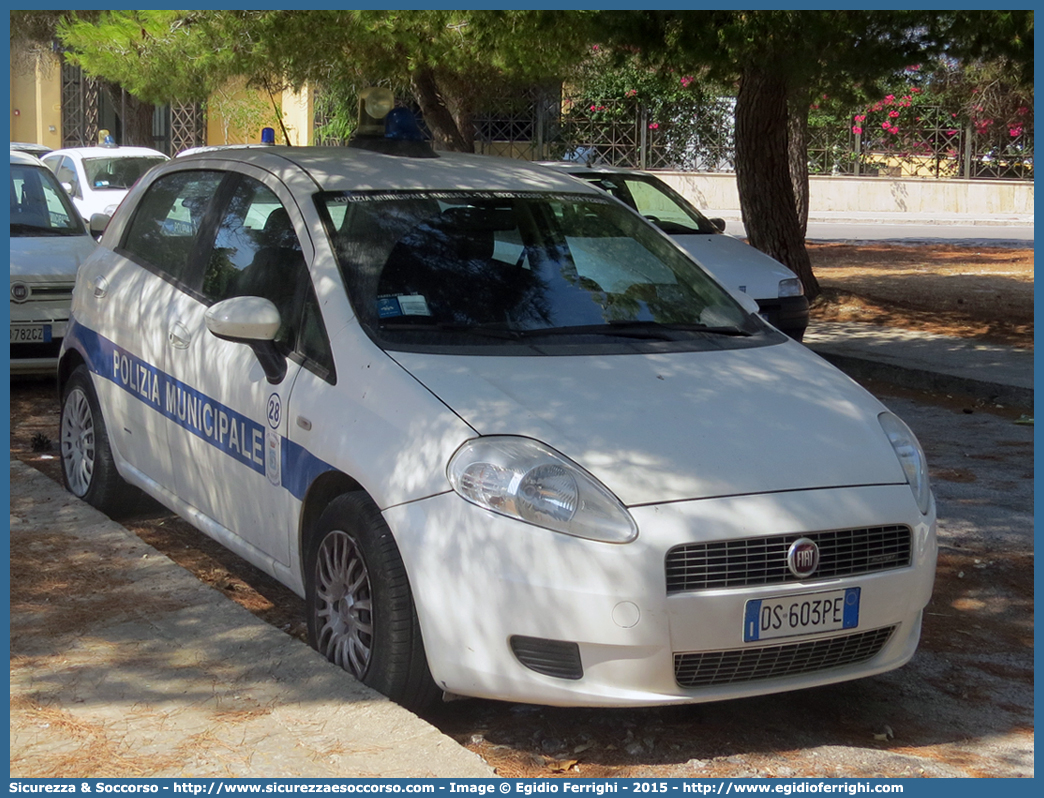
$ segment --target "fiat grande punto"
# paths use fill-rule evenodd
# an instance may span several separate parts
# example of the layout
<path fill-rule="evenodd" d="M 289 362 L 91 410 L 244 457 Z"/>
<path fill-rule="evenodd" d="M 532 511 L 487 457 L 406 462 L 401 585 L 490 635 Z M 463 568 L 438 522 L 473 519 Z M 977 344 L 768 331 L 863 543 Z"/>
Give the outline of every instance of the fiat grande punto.
<path fill-rule="evenodd" d="M 447 694 L 556 705 L 650 705 L 719 700 L 838 682 L 897 669 L 913 656 L 934 580 L 936 514 L 921 446 L 904 423 L 852 380 L 759 318 L 754 307 L 726 291 L 660 230 L 603 192 L 567 175 L 524 162 L 432 152 L 424 142 L 371 137 L 344 148 L 261 147 L 206 151 L 171 160 L 144 175 L 108 224 L 97 251 L 80 269 L 60 364 L 62 466 L 68 490 L 107 512 L 120 513 L 141 490 L 305 598 L 310 642 L 325 657 L 406 707 L 419 708 Z"/>

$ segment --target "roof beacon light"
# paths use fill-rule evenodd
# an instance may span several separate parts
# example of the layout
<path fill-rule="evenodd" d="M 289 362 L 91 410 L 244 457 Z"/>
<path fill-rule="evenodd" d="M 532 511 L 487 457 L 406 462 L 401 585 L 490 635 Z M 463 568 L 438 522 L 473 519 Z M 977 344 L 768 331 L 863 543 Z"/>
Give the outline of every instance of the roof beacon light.
<path fill-rule="evenodd" d="M 275 133 L 273 127 L 264 127 L 261 131 L 261 144 L 268 145 L 275 145 Z"/>
<path fill-rule="evenodd" d="M 385 138 L 389 139 L 407 141 L 424 141 L 425 138 L 412 112 L 405 107 L 393 108 L 385 117 Z"/>
<path fill-rule="evenodd" d="M 370 87 L 359 93 L 359 122 L 348 146 L 377 152 L 388 155 L 431 158 L 438 157 L 426 140 L 411 111 L 405 108 L 396 108 L 394 94 L 386 88 Z"/>

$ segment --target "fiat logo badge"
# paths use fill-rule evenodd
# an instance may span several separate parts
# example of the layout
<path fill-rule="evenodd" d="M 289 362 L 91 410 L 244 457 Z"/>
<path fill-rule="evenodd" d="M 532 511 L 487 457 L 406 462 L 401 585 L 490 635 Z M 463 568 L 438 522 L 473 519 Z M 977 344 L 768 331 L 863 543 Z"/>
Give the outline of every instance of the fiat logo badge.
<path fill-rule="evenodd" d="M 20 282 L 16 282 L 11 284 L 10 292 L 11 300 L 17 303 L 25 302 L 29 297 L 30 292 L 27 284 Z"/>
<path fill-rule="evenodd" d="M 819 550 L 817 544 L 809 538 L 802 537 L 792 543 L 787 554 L 787 564 L 790 572 L 799 578 L 805 578 L 811 576 L 816 570 L 819 564 Z"/>

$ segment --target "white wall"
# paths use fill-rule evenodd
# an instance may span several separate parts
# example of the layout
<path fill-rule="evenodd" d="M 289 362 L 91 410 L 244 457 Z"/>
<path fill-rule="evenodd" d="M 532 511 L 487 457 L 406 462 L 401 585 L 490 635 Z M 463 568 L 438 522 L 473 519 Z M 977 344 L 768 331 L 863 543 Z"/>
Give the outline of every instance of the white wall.
<path fill-rule="evenodd" d="M 935 180 L 919 178 L 902 179 L 810 176 L 810 214 L 848 212 L 894 214 L 992 216 L 1005 217 L 1033 215 L 1033 182 L 990 180 Z M 738 216 L 740 207 L 734 174 L 692 173 L 657 171 L 658 175 L 702 210 Z"/>

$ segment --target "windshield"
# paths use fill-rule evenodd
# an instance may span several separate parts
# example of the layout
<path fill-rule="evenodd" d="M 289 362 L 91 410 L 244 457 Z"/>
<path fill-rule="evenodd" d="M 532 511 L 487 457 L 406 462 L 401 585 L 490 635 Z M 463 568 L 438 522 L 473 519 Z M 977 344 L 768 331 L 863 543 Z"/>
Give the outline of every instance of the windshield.
<path fill-rule="evenodd" d="M 10 175 L 11 186 L 10 207 L 11 224 L 10 237 L 69 236 L 87 235 L 81 218 L 54 176 L 46 167 L 12 164 Z"/>
<path fill-rule="evenodd" d="M 160 156 L 125 156 L 121 157 L 83 159 L 83 164 L 88 186 L 96 190 L 124 190 L 128 189 L 147 171 L 154 166 L 163 163 L 166 159 Z"/>
<path fill-rule="evenodd" d="M 513 193 L 329 193 L 318 197 L 355 310 L 367 331 L 384 346 L 423 344 L 486 346 L 523 341 L 541 345 L 598 338 L 688 341 L 699 335 L 748 336 L 763 332 L 763 327 L 672 242 L 612 199 L 589 195 Z"/>
<path fill-rule="evenodd" d="M 587 172 L 576 175 L 610 194 L 636 210 L 667 233 L 673 235 L 698 234 L 715 234 L 719 232 L 707 218 L 670 187 L 652 175 L 633 175 Z"/>

